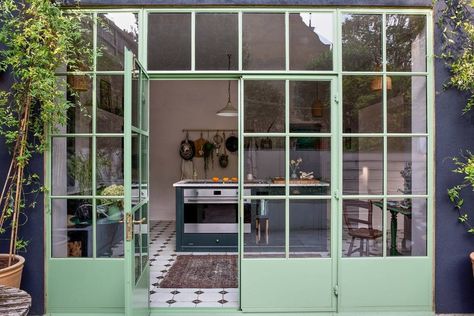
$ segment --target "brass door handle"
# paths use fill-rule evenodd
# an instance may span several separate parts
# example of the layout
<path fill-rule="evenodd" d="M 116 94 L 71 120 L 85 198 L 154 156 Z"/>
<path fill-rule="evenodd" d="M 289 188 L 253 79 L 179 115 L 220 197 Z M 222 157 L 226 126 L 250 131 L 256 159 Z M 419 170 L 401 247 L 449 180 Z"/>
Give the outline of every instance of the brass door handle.
<path fill-rule="evenodd" d="M 144 224 L 146 222 L 146 218 L 145 217 L 140 220 L 135 220 L 134 219 L 133 224 Z"/>

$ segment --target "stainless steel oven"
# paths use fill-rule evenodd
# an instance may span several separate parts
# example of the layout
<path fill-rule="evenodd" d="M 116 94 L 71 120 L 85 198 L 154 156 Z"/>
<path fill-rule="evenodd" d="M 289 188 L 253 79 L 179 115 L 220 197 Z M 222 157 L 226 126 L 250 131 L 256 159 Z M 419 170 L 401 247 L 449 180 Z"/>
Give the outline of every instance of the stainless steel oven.
<path fill-rule="evenodd" d="M 238 190 L 235 188 L 194 188 L 190 189 L 184 189 L 184 233 L 193 233 L 204 234 L 217 233 L 222 234 L 230 233 L 234 234 L 238 232 Z M 251 205 L 249 200 L 245 200 L 243 205 L 244 209 L 244 233 L 250 233 L 251 229 L 250 209 Z M 250 195 L 250 191 L 246 190 L 245 195 Z"/>

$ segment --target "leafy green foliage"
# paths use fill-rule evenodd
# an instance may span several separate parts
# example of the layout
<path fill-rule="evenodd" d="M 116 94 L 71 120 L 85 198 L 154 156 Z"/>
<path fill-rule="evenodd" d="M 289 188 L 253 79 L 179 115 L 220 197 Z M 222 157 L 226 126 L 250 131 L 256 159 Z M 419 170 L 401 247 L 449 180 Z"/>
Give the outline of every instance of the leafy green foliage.
<path fill-rule="evenodd" d="M 72 106 L 65 98 L 66 83 L 56 76 L 56 71 L 65 67 L 71 71 L 80 70 L 93 59 L 92 48 L 89 42 L 85 40 L 83 29 L 83 16 L 79 13 L 64 13 L 56 2 L 48 0 L 0 0 L 0 42 L 4 47 L 0 52 L 0 71 L 10 71 L 14 82 L 8 91 L 0 91 L 0 135 L 9 147 L 12 158 L 9 170 L 3 184 L 0 199 L 0 233 L 7 231 L 6 224 L 10 226 L 10 254 L 14 254 L 17 250 L 27 247 L 27 242 L 18 237 L 19 215 L 24 209 L 27 194 L 37 194 L 43 190 L 38 174 L 28 174 L 28 166 L 33 154 L 42 154 L 47 147 L 47 129 L 66 124 L 68 108 Z M 34 200 L 29 206 L 34 207 Z"/>
<path fill-rule="evenodd" d="M 451 74 L 449 79 L 445 86 L 447 88 L 453 88 L 467 95 L 467 100 L 462 112 L 465 113 L 474 109 L 474 21 L 472 13 L 472 7 L 474 1 L 468 2 L 468 0 L 443 0 L 444 4 L 444 8 L 441 12 L 437 27 L 441 28 L 442 40 L 442 53 L 440 56 L 444 61 Z M 458 220 L 466 226 L 468 232 L 474 234 L 474 230 L 469 213 L 465 211 L 464 206 L 466 191 L 470 193 L 471 199 L 474 188 L 474 155 L 468 151 L 459 157 L 451 158 L 456 168 L 451 171 L 462 176 L 463 181 L 459 184 L 447 189 L 448 197 L 458 213 Z"/>

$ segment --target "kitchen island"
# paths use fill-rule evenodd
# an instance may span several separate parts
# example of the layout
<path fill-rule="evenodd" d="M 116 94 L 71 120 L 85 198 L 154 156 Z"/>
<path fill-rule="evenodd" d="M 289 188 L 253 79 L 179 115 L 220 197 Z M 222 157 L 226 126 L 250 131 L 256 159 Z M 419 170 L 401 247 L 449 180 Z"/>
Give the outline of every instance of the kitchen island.
<path fill-rule="evenodd" d="M 183 180 L 174 184 L 176 192 L 176 250 L 186 252 L 236 252 L 238 243 L 238 182 L 215 182 L 211 180 Z M 285 183 L 274 183 L 270 181 L 259 180 L 244 183 L 243 222 L 243 234 L 249 234 L 253 231 L 251 226 L 260 207 L 260 199 L 247 199 L 246 196 L 267 196 L 284 195 L 286 188 Z M 295 195 L 329 195 L 329 183 L 322 182 L 307 184 L 289 184 L 290 194 Z"/>

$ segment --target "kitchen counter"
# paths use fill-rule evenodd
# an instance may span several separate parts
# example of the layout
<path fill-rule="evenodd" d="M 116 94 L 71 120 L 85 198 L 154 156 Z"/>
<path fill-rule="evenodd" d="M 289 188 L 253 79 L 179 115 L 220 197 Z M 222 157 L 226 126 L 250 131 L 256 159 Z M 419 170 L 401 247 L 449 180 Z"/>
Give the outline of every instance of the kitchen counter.
<path fill-rule="evenodd" d="M 238 182 L 214 182 L 211 180 L 181 180 L 181 181 L 174 183 L 172 187 L 238 187 Z M 247 188 L 256 187 L 285 187 L 285 183 L 273 183 L 269 181 L 261 180 L 256 181 L 245 182 L 243 186 Z M 329 187 L 329 183 L 325 182 L 318 182 L 320 183 L 298 184 L 290 184 L 289 187 Z"/>

